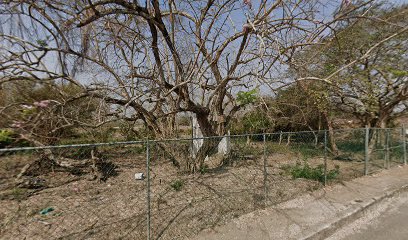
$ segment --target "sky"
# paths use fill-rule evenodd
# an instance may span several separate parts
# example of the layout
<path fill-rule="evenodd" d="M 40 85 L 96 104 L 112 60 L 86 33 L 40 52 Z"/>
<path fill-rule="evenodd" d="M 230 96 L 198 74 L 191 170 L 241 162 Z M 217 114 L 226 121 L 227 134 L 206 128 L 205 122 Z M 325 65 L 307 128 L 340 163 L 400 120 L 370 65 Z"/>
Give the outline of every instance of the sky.
<path fill-rule="evenodd" d="M 241 0 L 242 4 L 240 6 L 238 5 L 236 10 L 233 13 L 231 17 L 235 25 L 236 31 L 242 31 L 242 26 L 246 21 L 245 13 L 249 15 L 253 14 L 253 10 L 249 9 Z M 320 11 L 317 18 L 324 19 L 328 22 L 332 17 L 333 11 L 339 7 L 342 1 L 343 0 L 328 0 L 322 3 L 325 3 L 320 5 L 319 6 Z M 386 2 L 397 5 L 402 4 L 408 4 L 408 0 L 391 0 Z M 50 68 L 57 68 L 54 64 L 56 63 L 51 59 L 46 58 L 45 64 Z M 253 7 L 253 9 L 257 9 L 261 1 L 262 0 L 251 0 Z M 85 81 L 89 81 L 91 79 L 87 79 L 87 73 L 77 76 Z M 283 65 L 278 67 L 281 71 L 285 71 L 285 67 Z M 276 11 L 276 17 L 280 17 L 281 11 Z M 235 47 L 239 47 L 236 45 L 238 41 L 231 46 Z M 281 74 L 281 72 L 276 70 L 277 74 Z M 267 2 L 273 2 L 273 0 Z M 309 1 L 312 2 L 314 1 Z"/>

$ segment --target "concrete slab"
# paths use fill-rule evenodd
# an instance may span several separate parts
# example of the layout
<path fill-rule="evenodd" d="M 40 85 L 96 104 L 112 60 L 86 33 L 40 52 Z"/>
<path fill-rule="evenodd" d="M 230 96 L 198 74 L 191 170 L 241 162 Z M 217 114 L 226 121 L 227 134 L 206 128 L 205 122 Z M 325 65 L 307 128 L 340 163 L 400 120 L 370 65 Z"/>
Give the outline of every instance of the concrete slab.
<path fill-rule="evenodd" d="M 377 174 L 363 177 L 341 184 L 330 186 L 263 210 L 244 215 L 225 225 L 211 230 L 205 230 L 193 239 L 198 240 L 211 240 L 282 239 L 323 239 L 332 234 L 338 228 L 358 218 L 365 211 L 369 211 L 370 207 L 380 202 L 384 199 L 392 196 L 396 193 L 408 188 L 408 167 L 399 167 L 388 170 L 385 170 Z"/>

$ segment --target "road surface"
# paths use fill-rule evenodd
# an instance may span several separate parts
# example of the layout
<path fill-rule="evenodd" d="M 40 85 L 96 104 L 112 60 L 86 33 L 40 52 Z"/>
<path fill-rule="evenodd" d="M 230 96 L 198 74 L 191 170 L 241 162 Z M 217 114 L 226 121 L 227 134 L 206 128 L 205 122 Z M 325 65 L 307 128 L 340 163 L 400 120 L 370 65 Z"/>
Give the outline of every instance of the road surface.
<path fill-rule="evenodd" d="M 343 228 L 338 231 L 331 237 L 328 239 L 335 240 L 385 240 L 383 239 L 392 240 L 408 240 L 408 193 L 402 193 L 397 196 L 388 200 L 371 210 L 360 219 Z"/>

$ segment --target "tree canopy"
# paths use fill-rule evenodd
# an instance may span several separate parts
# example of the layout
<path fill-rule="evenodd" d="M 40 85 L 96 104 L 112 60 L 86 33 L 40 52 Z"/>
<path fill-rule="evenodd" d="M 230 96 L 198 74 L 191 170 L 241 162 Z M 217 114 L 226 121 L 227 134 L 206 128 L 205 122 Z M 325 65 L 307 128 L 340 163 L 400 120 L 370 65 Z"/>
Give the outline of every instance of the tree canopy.
<path fill-rule="evenodd" d="M 358 84 L 368 80 L 356 80 L 365 74 L 376 80 L 371 84 L 390 91 L 380 93 L 384 98 L 393 98 L 379 107 L 393 113 L 402 105 L 391 96 L 406 96 L 406 85 L 398 86 L 397 82 L 406 84 L 404 68 L 393 64 L 377 66 L 380 61 L 373 54 L 381 49 L 402 49 L 406 45 L 394 43 L 407 31 L 402 8 L 400 14 L 371 12 L 377 1 L 373 0 L 362 1 L 318 0 L 307 1 L 231 0 L 78 0 L 69 1 L 49 0 L 9 0 L 0 2 L 0 86 L 30 82 L 32 86 L 52 92 L 59 92 L 58 101 L 48 96 L 24 102 L 6 103 L 1 108 L 0 114 L 7 115 L 9 127 L 17 128 L 34 136 L 34 118 L 28 118 L 20 123 L 18 116 L 4 110 L 14 106 L 18 109 L 24 105 L 35 106 L 43 113 L 49 111 L 48 105 L 58 109 L 65 109 L 66 104 L 82 99 L 92 99 L 100 106 L 93 117 L 80 119 L 81 111 L 71 111 L 79 116 L 55 114 L 52 121 L 62 128 L 74 126 L 97 127 L 112 121 L 141 121 L 155 138 L 168 138 L 174 136 L 175 122 L 180 113 L 195 116 L 204 136 L 224 135 L 232 120 L 240 110 L 254 102 L 253 89 L 275 89 L 293 82 L 293 78 L 281 74 L 294 65 L 297 70 L 302 69 L 303 73 L 296 76 L 298 80 L 318 80 L 330 85 L 330 93 L 326 86 L 318 87 L 326 93 L 314 100 L 327 119 L 328 96 L 339 101 L 344 105 L 365 106 L 357 108 L 363 116 L 371 108 L 372 96 L 361 97 L 367 90 L 354 91 Z M 368 43 L 351 45 L 347 31 L 352 31 L 362 42 L 366 34 L 373 35 Z M 198 155 L 200 165 L 214 143 L 205 141 Z M 298 58 L 304 51 L 311 51 L 312 57 Z M 366 60 L 375 61 L 369 68 L 362 69 Z M 61 91 L 61 86 L 71 86 L 75 91 Z M 350 57 L 344 60 L 334 61 L 330 54 L 339 58 L 345 56 Z M 403 64 L 402 59 L 392 59 L 394 63 Z M 383 24 L 385 31 L 375 29 Z M 388 68 L 390 75 L 381 74 Z M 379 59 L 392 58 L 390 54 Z M 396 84 L 387 85 L 389 79 Z M 318 95 L 306 95 L 313 98 Z"/>
<path fill-rule="evenodd" d="M 311 47 L 302 53 L 295 68 L 299 75 L 320 76 L 325 87 L 323 91 L 316 91 L 321 94 L 328 94 L 327 100 L 335 108 L 352 114 L 364 124 L 374 127 L 385 127 L 395 118 L 406 112 L 408 96 L 408 27 L 408 6 L 389 9 L 385 9 L 380 6 L 369 10 L 365 18 L 341 27 L 331 39 L 323 41 L 324 45 Z"/>

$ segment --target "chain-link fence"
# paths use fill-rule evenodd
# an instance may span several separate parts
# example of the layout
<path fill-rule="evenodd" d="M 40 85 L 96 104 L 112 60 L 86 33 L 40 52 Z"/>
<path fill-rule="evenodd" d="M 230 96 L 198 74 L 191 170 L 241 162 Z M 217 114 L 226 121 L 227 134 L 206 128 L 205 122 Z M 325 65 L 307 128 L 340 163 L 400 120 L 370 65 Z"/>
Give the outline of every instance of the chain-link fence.
<path fill-rule="evenodd" d="M 144 181 L 134 181 L 134 173 L 139 172 L 146 172 L 145 142 L 133 142 L 131 143 L 99 144 L 92 144 L 61 147 L 29 148 L 10 150 L 3 149 L 0 153 L 1 174 L 0 187 L 1 208 L 0 215 L 1 222 L 0 233 L 1 239 L 116 239 L 120 238 L 135 239 L 146 239 L 147 223 L 146 219 L 147 211 L 146 202 L 146 187 Z"/>
<path fill-rule="evenodd" d="M 371 172 L 378 171 L 385 168 L 386 169 L 401 164 L 406 164 L 407 159 L 406 140 L 407 134 L 404 128 L 382 129 L 376 128 L 367 130 L 370 141 L 367 144 L 367 155 L 369 164 L 368 171 Z"/>
<path fill-rule="evenodd" d="M 282 202 L 325 185 L 347 180 L 401 164 L 407 164 L 407 139 L 405 128 L 383 129 L 370 129 L 369 128 L 327 131 L 291 132 L 237 135 L 188 139 L 123 142 L 61 146 L 0 149 L 0 200 L 2 205 L 0 235 L 5 239 L 186 239 L 205 229 L 220 225 L 246 213 Z"/>

